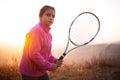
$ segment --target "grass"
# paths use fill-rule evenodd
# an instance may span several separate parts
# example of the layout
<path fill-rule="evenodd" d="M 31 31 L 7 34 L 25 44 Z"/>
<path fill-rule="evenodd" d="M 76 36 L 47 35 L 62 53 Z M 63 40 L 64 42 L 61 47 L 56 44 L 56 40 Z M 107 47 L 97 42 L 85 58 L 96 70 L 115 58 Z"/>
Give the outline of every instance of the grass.
<path fill-rule="evenodd" d="M 89 61 L 87 61 L 82 64 L 77 64 L 75 63 L 68 65 L 65 64 L 61 67 L 55 72 L 54 73 L 50 73 L 50 75 L 52 79 L 53 80 L 120 80 L 119 75 L 120 75 L 120 64 L 118 60 L 115 59 L 117 58 L 110 58 L 106 59 L 102 57 L 103 58 L 99 57 L 99 58 L 94 57 Z M 53 75 L 56 74 L 58 75 Z M 119 79 L 117 79 L 118 77 Z"/>
<path fill-rule="evenodd" d="M 95 57 L 94 55 L 94 57 L 90 59 L 92 60 L 86 61 L 83 63 L 73 63 L 67 64 L 69 63 L 64 62 L 62 66 L 55 71 L 53 72 L 48 72 L 50 76 L 51 80 L 120 80 L 119 75 L 120 77 L 120 65 L 119 61 L 120 62 L 119 58 L 106 58 L 103 56 Z M 11 58 L 12 62 L 11 63 L 7 63 L 7 62 L 0 66 L 0 80 L 21 80 L 21 76 L 19 72 L 18 71 L 18 60 L 15 58 Z"/>
<path fill-rule="evenodd" d="M 9 64 L 6 60 L 1 66 L 0 64 L 0 80 L 21 80 L 21 77 L 19 72 L 18 71 L 18 62 L 16 58 L 12 58 L 11 64 L 10 62 Z"/>

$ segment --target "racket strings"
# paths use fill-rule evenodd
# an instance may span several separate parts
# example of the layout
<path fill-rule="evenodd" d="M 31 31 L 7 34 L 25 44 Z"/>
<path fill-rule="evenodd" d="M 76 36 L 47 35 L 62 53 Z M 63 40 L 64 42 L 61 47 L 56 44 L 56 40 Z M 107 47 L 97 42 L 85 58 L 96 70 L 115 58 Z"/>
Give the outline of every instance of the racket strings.
<path fill-rule="evenodd" d="M 99 25 L 98 22 L 98 21 L 95 16 L 94 16 L 90 14 L 83 14 L 79 16 L 74 20 L 74 21 L 71 26 L 69 36 L 70 34 L 70 38 L 71 42 L 77 45 L 79 45 L 89 42 L 93 37 L 94 39 L 94 37 L 96 34 L 98 30 Z"/>

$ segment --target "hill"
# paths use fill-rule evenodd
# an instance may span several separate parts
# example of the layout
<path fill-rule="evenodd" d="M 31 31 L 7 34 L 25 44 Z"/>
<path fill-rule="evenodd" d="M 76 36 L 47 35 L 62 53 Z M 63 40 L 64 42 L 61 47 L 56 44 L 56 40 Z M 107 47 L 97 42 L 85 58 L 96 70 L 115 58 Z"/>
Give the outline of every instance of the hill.
<path fill-rule="evenodd" d="M 90 59 L 94 57 L 100 57 L 101 56 L 105 58 L 106 56 L 106 58 L 109 57 L 120 57 L 120 43 L 113 43 L 109 44 L 102 44 L 88 45 L 80 47 L 72 51 L 68 54 L 66 56 L 64 59 L 67 61 L 80 63 Z M 57 53 L 57 57 L 61 55 L 61 53 L 65 50 L 63 49 L 59 50 L 53 50 L 53 53 Z"/>

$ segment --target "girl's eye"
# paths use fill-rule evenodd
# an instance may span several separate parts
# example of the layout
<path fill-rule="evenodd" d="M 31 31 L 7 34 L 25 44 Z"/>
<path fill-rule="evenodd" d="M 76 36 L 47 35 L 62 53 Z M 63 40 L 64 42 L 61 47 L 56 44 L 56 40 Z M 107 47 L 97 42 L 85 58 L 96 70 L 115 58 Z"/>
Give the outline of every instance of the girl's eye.
<path fill-rule="evenodd" d="M 51 17 L 51 15 L 53 19 L 54 17 L 56 16 L 49 13 L 45 15 L 49 16 L 47 17 Z"/>
<path fill-rule="evenodd" d="M 52 15 L 53 19 L 55 16 L 56 15 Z"/>
<path fill-rule="evenodd" d="M 50 14 L 45 14 L 49 17 L 52 15 Z"/>

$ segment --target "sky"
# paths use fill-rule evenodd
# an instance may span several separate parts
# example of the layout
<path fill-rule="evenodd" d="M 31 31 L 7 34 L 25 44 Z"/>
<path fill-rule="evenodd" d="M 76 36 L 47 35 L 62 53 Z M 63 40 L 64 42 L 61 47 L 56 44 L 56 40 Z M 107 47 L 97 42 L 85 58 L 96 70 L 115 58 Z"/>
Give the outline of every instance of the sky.
<path fill-rule="evenodd" d="M 56 8 L 56 15 L 54 23 L 51 27 L 51 32 L 53 36 L 53 40 L 52 42 L 54 47 L 64 45 L 66 45 L 68 33 L 68 30 L 70 25 L 73 20 L 79 13 L 89 11 L 87 12 L 92 12 L 96 14 L 99 18 L 101 23 L 101 27 L 100 31 L 98 35 L 93 42 L 94 43 L 109 43 L 119 41 L 120 43 L 120 4 L 120 0 L 0 0 L 0 42 L 0 46 L 4 46 L 2 44 L 10 44 L 22 46 L 24 43 L 25 36 L 28 31 L 36 24 L 38 23 L 39 19 L 38 15 L 39 13 L 40 8 L 45 5 L 50 5 Z"/>

